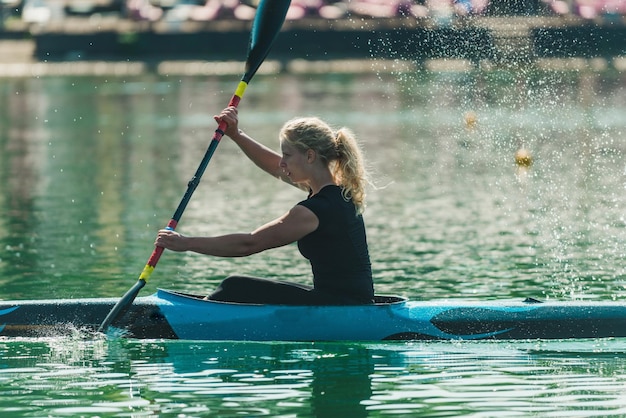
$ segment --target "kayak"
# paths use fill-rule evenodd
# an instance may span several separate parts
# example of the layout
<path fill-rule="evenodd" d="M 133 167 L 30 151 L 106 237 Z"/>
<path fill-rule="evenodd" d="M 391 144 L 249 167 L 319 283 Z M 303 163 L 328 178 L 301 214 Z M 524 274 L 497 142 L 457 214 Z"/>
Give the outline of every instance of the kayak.
<path fill-rule="evenodd" d="M 375 304 L 354 306 L 304 306 L 243 304 L 209 301 L 200 296 L 160 289 L 155 294 L 136 298 L 134 302 L 108 331 L 125 338 L 154 339 L 261 341 L 370 341 L 393 340 L 572 339 L 615 337 L 626 337 L 626 303 L 614 302 L 554 301 L 540 301 L 533 299 L 514 301 L 412 301 L 396 296 L 376 296 Z M 118 300 L 114 298 L 0 301 L 0 337 L 52 337 L 80 332 L 94 333 Z"/>

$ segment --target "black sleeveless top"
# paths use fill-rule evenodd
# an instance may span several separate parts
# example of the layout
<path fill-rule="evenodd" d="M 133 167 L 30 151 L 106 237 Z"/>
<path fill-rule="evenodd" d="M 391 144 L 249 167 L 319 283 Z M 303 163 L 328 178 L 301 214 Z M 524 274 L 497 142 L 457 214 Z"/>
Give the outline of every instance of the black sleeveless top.
<path fill-rule="evenodd" d="M 342 195 L 342 189 L 335 185 L 327 185 L 316 194 L 303 201 L 298 203 L 312 211 L 318 218 L 319 224 L 317 229 L 298 241 L 298 247 L 302 255 L 310 261 L 314 278 L 314 286 L 315 290 L 343 297 L 356 303 L 368 304 L 373 302 L 374 295 L 372 274 L 364 223 L 361 215 L 356 213 L 356 208 L 351 201 L 346 201 Z"/>

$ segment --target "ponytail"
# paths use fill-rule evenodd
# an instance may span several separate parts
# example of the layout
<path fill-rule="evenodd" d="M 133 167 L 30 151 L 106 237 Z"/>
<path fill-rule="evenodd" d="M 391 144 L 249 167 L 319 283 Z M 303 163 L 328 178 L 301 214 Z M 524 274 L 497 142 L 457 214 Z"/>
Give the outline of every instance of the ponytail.
<path fill-rule="evenodd" d="M 336 144 L 337 158 L 333 168 L 333 175 L 338 183 L 342 186 L 344 198 L 352 200 L 356 207 L 358 213 L 362 213 L 365 208 L 365 184 L 367 181 L 367 173 L 364 164 L 364 158 L 353 133 L 348 128 L 342 128 L 337 131 L 335 138 Z"/>

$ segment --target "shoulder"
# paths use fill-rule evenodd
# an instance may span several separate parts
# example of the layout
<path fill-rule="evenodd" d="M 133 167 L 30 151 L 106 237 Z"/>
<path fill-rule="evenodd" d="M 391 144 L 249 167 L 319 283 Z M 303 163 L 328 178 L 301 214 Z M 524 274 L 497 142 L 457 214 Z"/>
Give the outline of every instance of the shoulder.
<path fill-rule="evenodd" d="M 315 195 L 311 196 L 310 199 L 324 200 L 329 201 L 334 201 L 338 199 L 345 200 L 343 197 L 343 190 L 340 186 L 334 185 L 328 185 L 323 188 Z"/>
<path fill-rule="evenodd" d="M 325 187 L 317 193 L 298 203 L 300 205 L 306 207 L 310 209 L 327 207 L 336 201 L 337 197 L 341 197 L 341 188 L 333 185 L 334 186 L 327 186 Z"/>
<path fill-rule="evenodd" d="M 327 186 L 318 193 L 303 201 L 299 202 L 298 206 L 304 206 L 314 213 L 320 220 L 337 219 L 353 215 L 357 212 L 352 201 L 345 199 L 342 188 L 338 186 Z"/>
<path fill-rule="evenodd" d="M 301 225 L 313 225 L 312 230 L 316 229 L 319 221 L 317 213 L 313 210 L 303 205 L 298 204 L 293 207 L 280 219 L 278 223 L 291 227 Z"/>

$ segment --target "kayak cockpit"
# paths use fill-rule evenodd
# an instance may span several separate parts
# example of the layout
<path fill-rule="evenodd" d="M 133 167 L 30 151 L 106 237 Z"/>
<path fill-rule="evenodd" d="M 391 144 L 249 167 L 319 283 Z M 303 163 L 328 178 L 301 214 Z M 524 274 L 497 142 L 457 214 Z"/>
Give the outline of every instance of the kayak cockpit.
<path fill-rule="evenodd" d="M 159 288 L 156 295 L 158 298 L 167 299 L 171 299 L 172 297 L 176 297 L 190 300 L 211 302 L 214 303 L 220 303 L 242 305 L 256 305 L 254 304 L 235 303 L 223 302 L 209 301 L 205 299 L 205 295 L 200 295 L 164 289 Z M 407 298 L 393 295 L 376 295 L 374 298 L 374 305 L 390 305 L 399 304 L 407 302 Z"/>

